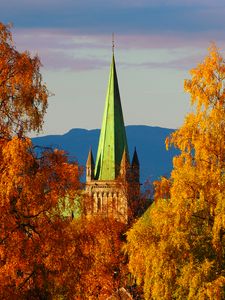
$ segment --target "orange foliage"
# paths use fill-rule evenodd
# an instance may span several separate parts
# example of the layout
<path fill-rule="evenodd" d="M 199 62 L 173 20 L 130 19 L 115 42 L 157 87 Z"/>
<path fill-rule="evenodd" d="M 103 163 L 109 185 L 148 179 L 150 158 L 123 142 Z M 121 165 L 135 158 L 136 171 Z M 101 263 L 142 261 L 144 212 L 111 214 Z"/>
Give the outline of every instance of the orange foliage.
<path fill-rule="evenodd" d="M 19 53 L 15 48 L 10 30 L 10 26 L 6 26 L 0 23 L 0 133 L 0 137 L 9 137 L 18 133 L 21 136 L 28 131 L 35 130 L 39 131 L 42 126 L 44 113 L 46 113 L 48 92 L 46 87 L 42 82 L 42 77 L 39 71 L 41 64 L 37 55 L 33 59 L 28 52 Z"/>
<path fill-rule="evenodd" d="M 4 143 L 0 149 L 1 166 L 0 164 L 0 205 L 1 209 L 0 220 L 0 299 L 14 299 L 26 297 L 29 299 L 47 296 L 58 283 L 63 275 L 63 270 L 65 262 L 64 257 L 69 249 L 70 236 L 65 233 L 69 223 L 68 219 L 63 219 L 58 205 L 58 201 L 70 201 L 72 205 L 79 188 L 79 171 L 77 165 L 68 163 L 66 156 L 57 150 L 53 151 L 44 152 L 40 158 L 36 158 L 32 148 L 31 140 L 15 138 L 10 141 Z"/>
<path fill-rule="evenodd" d="M 20 53 L 14 47 L 9 27 L 0 23 L 0 190 L 0 299 L 105 299 L 119 288 L 129 284 L 126 258 L 121 250 L 124 230 L 124 225 L 114 220 L 94 218 L 90 220 L 83 219 L 73 220 L 68 217 L 64 217 L 64 209 L 73 209 L 82 196 L 81 185 L 79 180 L 80 170 L 77 164 L 68 163 L 68 159 L 64 152 L 56 149 L 44 151 L 37 156 L 32 145 L 31 139 L 25 138 L 25 133 L 34 130 L 40 131 L 43 123 L 43 117 L 47 107 L 48 90 L 42 83 L 42 78 L 39 71 L 40 62 L 38 57 L 31 58 L 28 52 Z"/>
<path fill-rule="evenodd" d="M 127 275 L 128 273 L 126 264 L 127 262 L 122 250 L 122 235 L 125 229 L 125 225 L 116 221 L 116 220 L 97 217 L 94 217 L 89 220 L 85 218 L 78 220 L 74 220 L 71 225 L 73 238 L 73 241 L 70 246 L 73 251 L 71 252 L 70 259 L 71 264 L 70 271 L 65 280 L 65 287 L 69 281 L 71 284 L 67 291 L 68 291 L 67 295 L 68 299 L 100 299 L 104 300 L 120 287 L 125 285 L 128 279 Z M 76 279 L 70 274 L 77 272 Z"/>
<path fill-rule="evenodd" d="M 38 57 L 31 58 L 28 52 L 20 53 L 15 49 L 9 27 L 0 23 L 0 213 L 0 299 L 51 299 L 55 296 L 65 294 L 64 287 L 64 279 L 70 268 L 70 261 L 71 249 L 74 236 L 71 230 L 71 219 L 63 217 L 63 209 L 73 207 L 79 193 L 80 187 L 79 177 L 80 171 L 77 165 L 69 163 L 67 157 L 63 152 L 56 149 L 54 151 L 48 150 L 42 152 L 38 158 L 35 153 L 30 139 L 24 137 L 26 132 L 33 130 L 39 131 L 43 123 L 43 117 L 47 107 L 48 90 L 42 82 L 40 71 L 40 62 Z M 70 284 L 76 271 L 74 266 L 71 273 Z"/>

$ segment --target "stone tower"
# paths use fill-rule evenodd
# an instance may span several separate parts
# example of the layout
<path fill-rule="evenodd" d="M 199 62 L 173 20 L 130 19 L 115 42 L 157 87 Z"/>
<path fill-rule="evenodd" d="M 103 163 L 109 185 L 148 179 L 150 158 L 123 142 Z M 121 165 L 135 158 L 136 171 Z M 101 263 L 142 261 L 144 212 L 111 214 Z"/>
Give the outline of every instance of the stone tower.
<path fill-rule="evenodd" d="M 115 62 L 114 53 L 113 53 L 107 93 L 103 118 L 96 160 L 95 164 L 91 149 L 89 152 L 86 167 L 86 192 L 87 198 L 85 204 L 84 211 L 87 216 L 98 215 L 115 218 L 120 221 L 125 222 L 129 222 L 129 217 L 133 214 L 132 210 L 133 202 L 138 200 L 140 191 L 139 174 L 139 162 L 136 149 L 135 149 L 131 165 L 130 163 L 128 147 L 123 117 L 117 76 Z"/>

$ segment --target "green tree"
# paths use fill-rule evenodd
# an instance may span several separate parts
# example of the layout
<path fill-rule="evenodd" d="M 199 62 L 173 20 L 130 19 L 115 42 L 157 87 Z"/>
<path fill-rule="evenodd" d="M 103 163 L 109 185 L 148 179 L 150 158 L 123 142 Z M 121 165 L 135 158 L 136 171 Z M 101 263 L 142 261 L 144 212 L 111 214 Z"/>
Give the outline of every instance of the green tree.
<path fill-rule="evenodd" d="M 129 255 L 129 268 L 139 284 L 143 285 L 146 299 L 225 299 L 225 62 L 215 45 L 211 46 L 208 56 L 195 69 L 191 70 L 191 79 L 185 81 L 184 89 L 190 94 L 194 112 L 186 116 L 183 126 L 174 133 L 166 140 L 167 146 L 172 144 L 180 150 L 180 155 L 174 158 L 173 165 L 174 167 L 169 180 L 164 178 L 156 184 L 156 191 L 154 204 L 127 234 L 128 243 L 126 249 Z"/>

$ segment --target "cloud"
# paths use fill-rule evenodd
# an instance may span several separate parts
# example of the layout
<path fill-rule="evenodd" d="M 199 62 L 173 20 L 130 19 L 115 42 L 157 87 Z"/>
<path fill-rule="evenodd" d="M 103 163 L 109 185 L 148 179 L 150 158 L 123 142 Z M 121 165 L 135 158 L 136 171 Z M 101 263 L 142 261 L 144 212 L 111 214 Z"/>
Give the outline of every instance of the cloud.
<path fill-rule="evenodd" d="M 225 8 L 222 0 L 213 1 L 205 0 L 187 0 L 183 1 L 173 0 L 169 1 L 163 0 L 156 1 L 142 0 L 137 1 L 131 0 L 116 0 L 112 1 L 94 0 L 63 0 L 47 0 L 32 1 L 28 0 L 10 0 L 1 4 L 0 18 L 4 23 L 13 22 L 16 27 L 25 28 L 54 28 L 58 29 L 62 28 L 75 30 L 81 34 L 108 34 L 115 31 L 121 34 L 157 34 L 170 32 L 177 33 L 197 33 L 201 34 L 210 31 L 220 31 L 221 37 L 225 29 Z"/>
<path fill-rule="evenodd" d="M 68 51 L 71 50 L 76 51 L 84 49 L 88 49 L 89 53 L 94 53 L 95 50 L 103 49 L 106 50 L 111 50 L 111 43 L 112 37 L 111 32 L 108 34 L 82 34 L 75 29 L 50 29 L 46 28 L 32 29 L 23 29 L 13 28 L 12 32 L 17 46 L 21 50 L 26 50 L 28 49 L 32 52 L 38 52 L 42 49 L 47 49 Z M 209 31 L 199 34 L 198 32 L 184 33 L 175 33 L 171 31 L 170 32 L 160 33 L 130 34 L 122 34 L 115 32 L 115 42 L 116 48 L 125 50 L 134 49 L 155 49 L 159 48 L 166 49 L 170 49 L 187 47 L 196 48 L 202 47 L 204 48 L 208 47 L 210 42 L 214 41 L 220 45 L 224 45 L 224 34 L 220 35 L 220 31 Z"/>
<path fill-rule="evenodd" d="M 82 35 L 77 33 L 76 30 L 36 29 L 14 29 L 13 34 L 16 46 L 19 51 L 29 50 L 33 55 L 38 54 L 43 64 L 46 69 L 57 70 L 83 71 L 103 68 L 108 67 L 111 51 L 111 35 Z M 201 35 L 200 39 L 197 34 L 180 35 L 166 34 L 158 34 L 132 35 L 115 35 L 116 51 L 120 58 L 120 66 L 126 68 L 132 67 L 143 68 L 171 68 L 179 70 L 187 70 L 194 66 L 201 58 L 209 45 L 208 36 Z M 223 42 L 219 44 L 225 46 Z"/>
<path fill-rule="evenodd" d="M 187 71 L 195 67 L 197 63 L 201 61 L 203 57 L 203 55 L 198 53 L 199 54 L 195 54 L 187 55 L 181 58 L 175 59 L 171 59 L 170 61 L 164 62 L 149 62 L 147 61 L 144 63 L 132 65 L 140 68 L 157 69 L 168 69 L 185 70 Z M 131 66 L 130 64 L 129 67 Z"/>
<path fill-rule="evenodd" d="M 100 69 L 104 67 L 108 66 L 108 62 L 100 59 L 92 58 L 84 58 L 74 57 L 65 53 L 61 51 L 47 51 L 42 53 L 43 55 L 42 63 L 45 68 L 52 70 L 59 70 L 76 71 L 76 72 L 89 70 Z"/>
<path fill-rule="evenodd" d="M 100 36 L 96 35 L 82 35 L 75 30 L 57 29 L 50 29 L 46 28 L 34 29 L 35 28 L 27 29 L 23 29 L 13 28 L 12 32 L 15 40 L 17 44 L 19 44 L 20 48 L 28 49 L 32 49 L 32 51 L 35 49 L 62 49 L 66 50 L 80 48 L 80 49 L 85 48 L 107 48 L 106 40 L 110 41 L 111 37 L 110 35 Z"/>

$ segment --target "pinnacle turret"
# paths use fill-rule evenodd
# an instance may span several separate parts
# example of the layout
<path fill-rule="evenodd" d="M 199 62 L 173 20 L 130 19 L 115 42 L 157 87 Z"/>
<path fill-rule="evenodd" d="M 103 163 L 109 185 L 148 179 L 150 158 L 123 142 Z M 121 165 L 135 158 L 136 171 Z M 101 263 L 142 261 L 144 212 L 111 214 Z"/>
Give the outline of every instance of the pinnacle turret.
<path fill-rule="evenodd" d="M 138 157 L 136 149 L 136 147 L 135 147 L 133 156 L 131 166 L 133 181 L 138 182 L 139 182 L 140 178 L 140 166 Z"/>
<path fill-rule="evenodd" d="M 133 156 L 132 161 L 132 168 L 134 166 L 138 166 L 138 168 L 140 164 L 139 163 L 138 155 L 137 154 L 136 147 L 135 147 Z"/>
<path fill-rule="evenodd" d="M 88 154 L 87 163 L 86 161 L 86 166 L 90 166 L 88 165 L 93 166 L 94 166 L 94 161 L 91 147 Z"/>
<path fill-rule="evenodd" d="M 129 157 L 128 157 L 126 149 L 124 149 L 124 150 L 120 166 L 120 174 L 122 178 L 127 179 L 130 167 Z"/>
<path fill-rule="evenodd" d="M 86 181 L 88 182 L 93 179 L 94 179 L 94 170 L 95 166 L 93 157 L 92 152 L 92 151 L 90 148 L 86 164 Z"/>

